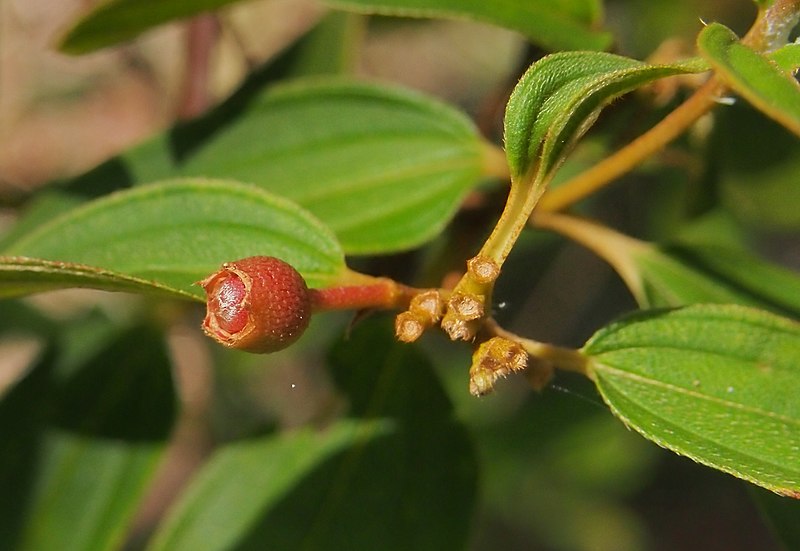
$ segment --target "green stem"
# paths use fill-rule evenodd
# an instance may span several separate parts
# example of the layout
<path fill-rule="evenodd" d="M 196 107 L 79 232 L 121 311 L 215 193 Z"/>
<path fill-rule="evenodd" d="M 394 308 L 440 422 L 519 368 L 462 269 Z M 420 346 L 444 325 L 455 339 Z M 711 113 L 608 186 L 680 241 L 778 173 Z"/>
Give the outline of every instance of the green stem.
<path fill-rule="evenodd" d="M 588 376 L 588 358 L 575 349 L 558 346 L 522 337 L 499 326 L 493 319 L 488 319 L 486 325 L 486 329 L 495 335 L 519 343 L 531 357 L 543 360 L 549 363 L 554 367 L 558 369 L 580 373 Z"/>
<path fill-rule="evenodd" d="M 537 206 L 538 210 L 555 211 L 564 210 L 606 186 L 619 177 L 629 172 L 683 133 L 698 119 L 714 107 L 718 98 L 724 94 L 727 88 L 719 79 L 713 77 L 680 106 L 647 132 L 603 161 L 554 189 L 546 192 Z M 759 51 L 770 51 L 785 44 L 790 33 L 800 19 L 800 0 L 777 0 L 767 8 L 760 10 L 756 20 L 742 40 L 743 43 Z"/>
<path fill-rule="evenodd" d="M 645 292 L 640 272 L 633 259 L 635 252 L 644 250 L 651 245 L 615 231 L 606 226 L 577 217 L 561 214 L 537 211 L 531 218 L 531 224 L 538 228 L 551 230 L 561 234 L 579 243 L 596 254 L 614 268 L 640 303 L 644 300 Z"/>

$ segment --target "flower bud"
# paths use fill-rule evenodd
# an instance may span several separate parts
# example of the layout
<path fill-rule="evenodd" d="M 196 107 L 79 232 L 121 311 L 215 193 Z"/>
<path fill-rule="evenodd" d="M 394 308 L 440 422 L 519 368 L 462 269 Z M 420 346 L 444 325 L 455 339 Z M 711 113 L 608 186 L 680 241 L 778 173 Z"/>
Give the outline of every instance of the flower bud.
<path fill-rule="evenodd" d="M 272 352 L 285 348 L 297 340 L 307 328 L 311 313 L 311 306 L 308 289 L 303 278 L 292 266 L 277 258 L 260 256 L 247 258 L 223 264 L 222 268 L 199 283 L 207 293 L 207 312 L 202 326 L 206 334 L 225 346 L 258 353 Z"/>

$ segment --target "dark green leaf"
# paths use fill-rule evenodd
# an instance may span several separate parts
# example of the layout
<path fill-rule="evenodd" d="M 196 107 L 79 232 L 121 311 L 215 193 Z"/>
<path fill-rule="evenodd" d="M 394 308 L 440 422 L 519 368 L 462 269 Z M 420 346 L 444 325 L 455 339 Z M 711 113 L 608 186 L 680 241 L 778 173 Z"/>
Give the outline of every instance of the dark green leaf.
<path fill-rule="evenodd" d="M 219 450 L 204 467 L 162 525 L 148 549 L 152 551 L 163 550 L 178 551 L 242 549 L 242 541 L 261 521 L 308 473 L 338 452 L 353 446 L 362 446 L 386 431 L 387 425 L 379 423 L 340 422 L 320 431 L 305 429 L 281 435 L 264 437 L 227 445 Z M 310 517 L 301 520 L 307 528 Z M 265 540 L 260 547 L 268 545 Z"/>
<path fill-rule="evenodd" d="M 117 290 L 134 288 L 140 278 L 152 283 L 141 284 L 140 291 L 170 290 L 174 293 L 202 298 L 202 291 L 194 283 L 218 269 L 222 262 L 253 255 L 269 255 L 281 258 L 293 265 L 313 287 L 337 277 L 344 268 L 343 255 L 335 239 L 322 224 L 290 202 L 253 187 L 226 181 L 204 180 L 195 178 L 171 181 L 116 193 L 73 210 L 45 224 L 14 243 L 4 254 L 83 264 L 102 269 L 93 271 L 79 266 L 65 265 L 63 278 L 58 281 L 58 265 L 53 263 L 8 261 L 8 292 L 25 287 L 13 279 L 14 271 L 23 268 L 22 275 L 32 275 L 35 270 L 44 270 L 36 279 L 36 285 L 75 285 L 77 280 L 106 289 Z M 119 277 L 105 271 L 110 270 L 129 277 Z"/>
<path fill-rule="evenodd" d="M 800 383 L 800 324 L 771 314 L 738 306 L 696 305 L 675 310 L 647 312 L 621 320 L 597 332 L 582 349 L 590 361 L 590 375 L 613 412 L 628 425 L 658 444 L 695 460 L 785 495 L 800 497 L 800 403 L 797 399 Z"/>
<path fill-rule="evenodd" d="M 73 54 L 82 54 L 129 40 L 151 28 L 173 20 L 187 18 L 206 11 L 215 10 L 241 0 L 110 0 L 100 4 L 87 14 L 82 17 L 67 31 L 58 48 L 63 52 Z"/>
<path fill-rule="evenodd" d="M 518 83 L 507 105 L 505 117 L 505 147 L 512 176 L 520 178 L 535 168 L 539 180 L 544 181 L 559 166 L 569 149 L 595 119 L 600 109 L 618 96 L 657 79 L 678 74 L 703 71 L 707 67 L 697 59 L 671 65 L 653 65 L 616 55 L 596 52 L 565 52 L 548 56 L 533 64 Z"/>
<path fill-rule="evenodd" d="M 55 348 L 0 402 L 0 428 L 4 449 L 0 472 L 6 499 L 1 499 L 3 536 L 0 548 L 20 550 L 90 550 L 120 548 L 128 531 L 129 523 L 160 459 L 175 416 L 175 397 L 168 357 L 160 334 L 153 329 L 139 326 L 113 335 L 86 354 L 68 354 L 63 347 Z M 73 339 L 65 342 L 66 348 L 78 348 L 86 344 Z"/>
<path fill-rule="evenodd" d="M 452 420 L 452 410 L 427 362 L 412 348 L 394 342 L 390 325 L 369 320 L 359 325 L 350 339 L 336 345 L 332 355 L 334 375 L 350 404 L 350 420 L 342 420 L 321 431 L 303 430 L 225 446 L 207 465 L 160 530 L 150 551 L 192 549 L 379 549 L 462 550 L 469 532 L 475 488 L 474 455 L 463 429 Z"/>
<path fill-rule="evenodd" d="M 705 27 L 698 37 L 698 49 L 731 88 L 760 110 L 796 134 L 800 135 L 800 85 L 792 75 L 754 50 L 741 43 L 735 33 L 723 25 L 714 23 Z"/>
<path fill-rule="evenodd" d="M 345 454 L 318 470 L 295 489 L 286 501 L 274 510 L 265 524 L 247 540 L 251 543 L 278 549 L 411 549 L 444 551 L 464 548 L 470 530 L 476 483 L 475 455 L 464 428 L 454 420 L 452 408 L 427 359 L 412 347 L 395 342 L 389 319 L 383 318 L 361 323 L 349 338 L 337 344 L 331 353 L 331 364 L 335 381 L 348 400 L 350 416 L 365 420 L 388 419 L 392 431 Z"/>
<path fill-rule="evenodd" d="M 532 41 L 551 50 L 582 49 L 599 50 L 607 48 L 612 40 L 610 34 L 597 28 L 603 6 L 596 0 L 324 0 L 331 6 L 365 13 L 417 17 L 438 17 L 476 20 L 508 28 L 520 32 Z"/>

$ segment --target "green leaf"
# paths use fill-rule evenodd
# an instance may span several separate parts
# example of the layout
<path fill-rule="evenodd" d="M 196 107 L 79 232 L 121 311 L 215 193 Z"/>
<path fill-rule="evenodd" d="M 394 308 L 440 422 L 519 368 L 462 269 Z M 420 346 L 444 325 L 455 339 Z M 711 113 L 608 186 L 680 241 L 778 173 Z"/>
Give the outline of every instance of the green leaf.
<path fill-rule="evenodd" d="M 311 212 L 334 232 L 348 255 L 394 252 L 420 245 L 440 233 L 470 189 L 480 183 L 485 155 L 494 153 L 497 148 L 483 142 L 474 126 L 462 113 L 422 95 L 398 89 L 336 81 L 317 81 L 272 88 L 259 95 L 240 94 L 204 119 L 180 127 L 141 146 L 70 183 L 68 190 L 85 195 L 104 194 L 109 186 L 144 183 L 177 176 L 204 176 L 246 181 L 290 199 Z"/>
<path fill-rule="evenodd" d="M 680 306 L 695 303 L 729 303 L 753 306 L 800 319 L 800 274 L 762 260 L 745 251 L 723 246 L 678 244 L 660 247 L 646 247 L 632 252 L 632 257 L 639 269 L 643 293 L 639 300 L 641 307 L 670 306 Z"/>
<path fill-rule="evenodd" d="M 714 23 L 705 27 L 698 37 L 698 47 L 700 52 L 730 87 L 758 109 L 796 134 L 800 135 L 800 85 L 792 75 L 754 50 L 741 43 L 735 33 L 723 25 Z"/>
<path fill-rule="evenodd" d="M 185 299 L 198 299 L 196 295 L 155 281 L 137 278 L 96 267 L 72 263 L 37 259 L 19 256 L 0 256 L 0 297 L 12 297 L 65 288 L 83 287 L 111 291 L 158 294 Z"/>
<path fill-rule="evenodd" d="M 800 381 L 800 325 L 784 318 L 744 307 L 726 305 L 696 305 L 669 311 L 649 311 L 621 320 L 597 332 L 581 350 L 589 359 L 590 374 L 613 413 L 648 439 L 679 454 L 785 495 L 800 497 L 800 403 L 797 399 Z"/>
<path fill-rule="evenodd" d="M 339 275 L 344 268 L 343 255 L 335 239 L 323 225 L 294 204 L 256 188 L 233 182 L 186 178 L 115 193 L 68 212 L 16 241 L 3 253 L 9 256 L 23 256 L 55 262 L 7 259 L 0 270 L 8 284 L 0 295 L 27 289 L 20 276 L 36 277 L 27 287 L 83 284 L 111 290 L 127 290 L 139 286 L 141 291 L 170 291 L 179 296 L 192 296 L 202 300 L 202 291 L 194 284 L 220 267 L 222 262 L 253 255 L 277 256 L 290 263 L 306 278 L 309 285 L 319 286 Z M 60 269 L 56 262 L 69 262 L 97 268 L 67 265 Z"/>
<path fill-rule="evenodd" d="M 357 326 L 350 338 L 335 345 L 331 356 L 332 372 L 343 395 L 341 405 L 349 405 L 348 419 L 338 421 L 320 431 L 306 429 L 236 443 L 223 447 L 200 473 L 159 531 L 149 551 L 247 549 L 412 549 L 444 551 L 463 549 L 470 531 L 476 482 L 474 454 L 465 430 L 452 419 L 453 411 L 427 361 L 412 347 L 395 342 L 388 318 L 367 320 Z"/>
<path fill-rule="evenodd" d="M 531 66 L 514 89 L 506 109 L 505 118 L 505 142 L 507 158 L 514 177 L 521 178 L 531 170 L 536 170 L 540 181 L 545 181 L 560 164 L 572 145 L 587 130 L 601 109 L 615 98 L 636 88 L 658 79 L 679 74 L 704 71 L 706 67 L 702 61 L 691 60 L 671 65 L 653 65 L 617 55 L 597 52 L 564 52 L 546 56 Z"/>
<path fill-rule="evenodd" d="M 215 10 L 241 0 L 110 0 L 100 4 L 78 20 L 66 33 L 59 46 L 60 51 L 71 54 L 82 54 L 129 40 L 151 28 L 178 19 L 188 18 L 206 11 Z"/>
<path fill-rule="evenodd" d="M 79 551 L 120 548 L 128 532 L 129 524 L 163 454 L 174 421 L 176 406 L 169 359 L 160 332 L 148 327 L 136 326 L 123 331 L 106 331 L 110 337 L 96 342 L 85 338 L 80 341 L 74 338 L 83 333 L 67 331 L 63 345 L 50 349 L 37 366 L 0 401 L 0 435 L 4 444 L 3 458 L 0 462 L 0 477 L 4 490 L 0 501 L 2 549 Z M 89 348 L 69 353 L 68 349 Z"/>
<path fill-rule="evenodd" d="M 800 43 L 791 43 L 785 45 L 778 49 L 767 54 L 768 59 L 777 65 L 779 69 L 785 72 L 792 72 L 800 68 Z"/>
<path fill-rule="evenodd" d="M 388 430 L 386 424 L 340 421 L 320 431 L 306 429 L 229 444 L 221 448 L 204 467 L 172 510 L 148 547 L 149 551 L 167 550 L 174 551 L 203 549 L 209 551 L 237 548 L 262 519 L 278 503 L 311 471 L 337 453 L 352 446 L 363 445 Z"/>
<path fill-rule="evenodd" d="M 343 82 L 306 83 L 272 89 L 233 127 L 228 128 L 177 168 L 180 173 L 232 177 L 249 182 L 291 199 L 314 214 L 335 232 L 347 253 L 379 253 L 406 249 L 420 244 L 438 234 L 455 211 L 467 192 L 479 182 L 485 145 L 468 119 L 450 107 L 417 94 L 396 89 Z"/>
<path fill-rule="evenodd" d="M 332 375 L 347 404 L 349 416 L 363 421 L 386 420 L 392 429 L 380 437 L 348 451 L 316 471 L 294 490 L 246 540 L 253 546 L 280 549 L 361 549 L 404 550 L 411 549 L 444 551 L 464 549 L 472 525 L 476 486 L 476 459 L 466 429 L 454 419 L 453 409 L 427 359 L 413 347 L 396 342 L 390 317 L 380 317 L 359 324 L 349 338 L 336 344 L 330 355 Z"/>
<path fill-rule="evenodd" d="M 582 49 L 601 50 L 610 46 L 612 36 L 597 27 L 602 13 L 602 4 L 596 0 L 325 0 L 326 3 L 336 8 L 352 10 L 364 13 L 413 17 L 435 17 L 463 19 L 471 19 L 496 25 L 520 32 L 532 41 L 550 50 Z"/>

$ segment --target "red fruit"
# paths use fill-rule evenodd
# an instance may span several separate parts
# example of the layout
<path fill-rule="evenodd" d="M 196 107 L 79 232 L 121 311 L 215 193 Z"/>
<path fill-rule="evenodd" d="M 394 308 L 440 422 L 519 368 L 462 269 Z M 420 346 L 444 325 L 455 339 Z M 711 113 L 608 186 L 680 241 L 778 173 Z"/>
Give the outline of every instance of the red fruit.
<path fill-rule="evenodd" d="M 297 340 L 307 328 L 311 313 L 311 305 L 308 288 L 303 278 L 292 266 L 277 258 L 258 256 L 225 263 L 219 271 L 200 282 L 207 295 L 207 313 L 203 323 L 205 333 L 223 345 L 247 351 L 261 353 L 272 352 L 285 348 Z"/>

